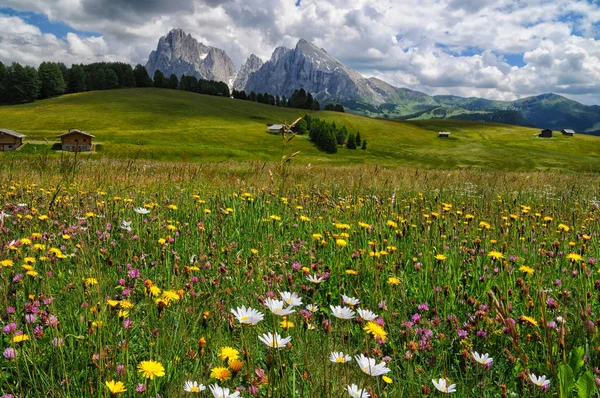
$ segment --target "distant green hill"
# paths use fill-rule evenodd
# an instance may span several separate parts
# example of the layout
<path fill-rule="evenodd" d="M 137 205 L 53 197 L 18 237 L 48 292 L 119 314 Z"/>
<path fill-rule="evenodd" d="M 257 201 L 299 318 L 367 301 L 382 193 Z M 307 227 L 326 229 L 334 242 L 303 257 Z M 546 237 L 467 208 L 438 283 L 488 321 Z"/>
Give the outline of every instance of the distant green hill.
<path fill-rule="evenodd" d="M 547 94 L 530 97 L 514 101 L 496 101 L 473 97 L 467 98 L 449 95 L 429 96 L 423 93 L 404 89 L 398 89 L 398 95 L 393 98 L 393 102 L 380 105 L 374 105 L 357 101 L 345 102 L 344 104 L 350 112 L 371 117 L 390 118 L 405 120 L 452 119 L 492 122 L 551 129 L 559 131 L 563 129 L 572 129 L 579 133 L 594 135 L 600 135 L 600 106 L 587 106 L 559 95 L 553 94 Z"/>
<path fill-rule="evenodd" d="M 251 102 L 164 89 L 127 89 L 82 93 L 21 105 L 0 107 L 0 127 L 26 134 L 28 145 L 20 151 L 0 154 L 0 161 L 16 156 L 27 156 L 49 150 L 57 135 L 74 127 L 97 135 L 98 153 L 91 155 L 124 158 L 142 158 L 169 161 L 210 161 L 237 160 L 278 161 L 286 152 L 301 151 L 293 162 L 304 164 L 324 163 L 334 165 L 366 163 L 390 166 L 403 165 L 430 168 L 476 168 L 525 171 L 548 169 L 600 172 L 600 138 L 578 134 L 573 138 L 556 134 L 553 139 L 537 138 L 538 129 L 456 120 L 431 120 L 407 121 L 372 119 L 346 113 L 318 111 L 311 115 L 335 122 L 338 127 L 344 125 L 352 132 L 360 131 L 362 138 L 369 142 L 366 151 L 341 148 L 337 154 L 328 155 L 316 149 L 305 136 L 296 137 L 283 149 L 281 137 L 267 133 L 267 124 L 291 121 L 304 114 L 305 110 L 281 108 Z M 450 139 L 438 139 L 438 131 L 451 131 Z"/>

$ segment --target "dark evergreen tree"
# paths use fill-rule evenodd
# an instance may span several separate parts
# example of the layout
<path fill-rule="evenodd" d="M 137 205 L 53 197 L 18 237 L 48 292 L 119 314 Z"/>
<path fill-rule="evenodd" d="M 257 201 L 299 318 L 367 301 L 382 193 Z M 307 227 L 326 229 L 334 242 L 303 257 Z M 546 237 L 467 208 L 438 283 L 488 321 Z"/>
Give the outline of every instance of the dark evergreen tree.
<path fill-rule="evenodd" d="M 38 72 L 40 83 L 40 93 L 39 98 L 44 99 L 58 96 L 64 94 L 66 86 L 60 67 L 57 63 L 47 62 L 42 62 L 39 67 Z"/>
<path fill-rule="evenodd" d="M 106 90 L 119 88 L 119 79 L 117 73 L 111 68 L 107 67 L 103 69 L 104 73 L 104 85 L 103 89 Z"/>
<path fill-rule="evenodd" d="M 68 79 L 68 74 L 69 70 L 65 64 L 61 62 L 59 62 L 58 65 L 62 75 L 63 79 L 63 80 L 65 83 L 65 90 L 66 92 Z"/>
<path fill-rule="evenodd" d="M 261 103 L 265 102 L 264 101 L 264 97 L 262 93 L 258 93 L 256 96 L 256 102 Z"/>
<path fill-rule="evenodd" d="M 278 94 L 277 96 L 276 94 L 275 99 L 275 106 L 280 107 L 281 105 L 281 100 Z"/>
<path fill-rule="evenodd" d="M 361 142 L 360 131 L 358 131 L 356 135 L 356 138 L 355 139 L 357 147 L 360 147 L 361 146 Z"/>
<path fill-rule="evenodd" d="M 306 133 L 307 131 L 307 124 L 306 120 L 302 119 L 294 126 L 294 131 L 298 134 L 302 135 Z"/>
<path fill-rule="evenodd" d="M 0 63 L 0 104 L 5 103 L 7 102 L 6 97 L 5 82 L 7 71 L 6 72 L 6 67 L 1 61 Z"/>
<path fill-rule="evenodd" d="M 311 93 L 308 93 L 306 99 L 306 101 L 303 107 L 305 109 L 312 109 L 313 103 L 313 98 Z"/>
<path fill-rule="evenodd" d="M 70 93 L 76 93 L 86 91 L 87 88 L 86 83 L 86 74 L 83 67 L 80 65 L 73 64 L 69 70 L 68 76 L 67 91 Z"/>
<path fill-rule="evenodd" d="M 153 83 L 150 77 L 149 76 L 147 71 L 144 66 L 143 66 L 139 64 L 134 68 L 133 74 L 134 72 L 135 83 L 136 87 L 142 88 L 147 87 L 152 87 Z"/>
<path fill-rule="evenodd" d="M 167 86 L 168 88 L 177 90 L 179 86 L 179 80 L 175 74 L 171 74 L 168 81 Z"/>
<path fill-rule="evenodd" d="M 307 130 L 310 130 L 311 128 L 312 120 L 313 120 L 311 116 L 307 114 L 305 114 L 303 120 L 306 121 L 307 125 Z"/>
<path fill-rule="evenodd" d="M 354 134 L 349 134 L 348 139 L 347 137 L 346 147 L 349 149 L 357 149 L 356 141 L 355 136 Z"/>
<path fill-rule="evenodd" d="M 336 104 L 334 108 L 334 111 L 338 112 L 345 113 L 345 110 L 343 106 L 339 104 Z"/>
<path fill-rule="evenodd" d="M 255 102 L 256 102 L 257 98 L 257 96 L 255 92 L 253 91 L 251 91 L 249 96 L 249 100 Z"/>
<path fill-rule="evenodd" d="M 336 136 L 336 140 L 338 145 L 344 145 L 345 142 L 348 135 L 347 129 L 344 125 L 341 129 L 337 130 Z"/>
<path fill-rule="evenodd" d="M 287 105 L 287 100 L 285 95 L 284 94 L 281 98 L 281 105 L 282 107 L 286 107 Z"/>
<path fill-rule="evenodd" d="M 164 75 L 161 71 L 157 69 L 154 74 L 153 78 L 154 84 L 155 87 L 160 88 L 167 88 L 167 81 Z"/>
<path fill-rule="evenodd" d="M 367 148 L 367 142 L 368 141 L 364 140 L 363 139 L 361 149 L 364 150 L 368 149 Z"/>
<path fill-rule="evenodd" d="M 321 148 L 327 153 L 332 154 L 337 153 L 338 149 L 336 139 L 335 133 L 330 129 L 327 129 L 326 133 L 323 136 L 320 143 Z"/>
<path fill-rule="evenodd" d="M 312 110 L 320 110 L 320 105 L 318 101 L 317 100 L 313 100 L 311 104 L 310 110 L 311 109 Z"/>
<path fill-rule="evenodd" d="M 4 81 L 5 98 L 5 102 L 10 103 L 21 103 L 33 101 L 39 97 L 40 84 L 38 74 L 35 68 L 28 66 L 24 67 L 16 62 L 6 69 Z"/>

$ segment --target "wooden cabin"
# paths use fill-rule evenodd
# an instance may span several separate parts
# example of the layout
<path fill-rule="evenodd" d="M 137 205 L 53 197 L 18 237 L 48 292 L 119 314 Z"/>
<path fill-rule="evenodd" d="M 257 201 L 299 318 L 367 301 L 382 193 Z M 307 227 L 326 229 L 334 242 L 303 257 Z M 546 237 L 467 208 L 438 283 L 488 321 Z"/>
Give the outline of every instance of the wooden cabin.
<path fill-rule="evenodd" d="M 451 132 L 439 132 L 438 135 L 439 138 L 449 138 L 449 137 L 451 134 Z"/>
<path fill-rule="evenodd" d="M 92 140 L 97 137 L 86 132 L 81 131 L 76 129 L 73 129 L 68 132 L 64 134 L 58 136 L 61 140 L 61 147 L 63 151 L 74 152 L 88 152 L 92 150 L 93 145 Z"/>
<path fill-rule="evenodd" d="M 566 136 L 574 136 L 575 134 L 574 130 L 570 129 L 565 129 L 561 130 L 562 134 Z"/>
<path fill-rule="evenodd" d="M 0 129 L 0 151 L 4 151 L 13 150 L 17 149 L 23 145 L 22 140 L 25 136 L 25 135 L 6 129 Z"/>
<path fill-rule="evenodd" d="M 552 138 L 553 136 L 553 131 L 549 129 L 545 129 L 541 131 L 541 133 L 537 136 L 544 138 Z"/>
<path fill-rule="evenodd" d="M 283 125 L 281 124 L 275 124 L 268 126 L 269 133 L 274 134 L 280 134 L 283 127 Z"/>

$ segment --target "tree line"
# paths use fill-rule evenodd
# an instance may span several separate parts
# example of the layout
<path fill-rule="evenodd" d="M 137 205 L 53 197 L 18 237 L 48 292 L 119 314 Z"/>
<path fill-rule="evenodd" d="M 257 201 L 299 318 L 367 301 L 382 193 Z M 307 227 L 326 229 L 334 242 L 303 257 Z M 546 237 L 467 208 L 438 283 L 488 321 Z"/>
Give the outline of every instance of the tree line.
<path fill-rule="evenodd" d="M 243 90 L 239 91 L 234 89 L 231 96 L 236 99 L 251 101 L 279 107 L 296 108 L 300 109 L 319 110 L 321 109 L 319 101 L 313 98 L 312 94 L 307 92 L 302 88 L 296 91 L 288 98 L 284 95 L 280 97 L 279 95 L 274 95 L 267 93 L 256 93 L 252 91 L 248 94 Z M 327 104 L 324 109 L 340 112 L 345 112 L 343 106 L 338 104 Z"/>
<path fill-rule="evenodd" d="M 319 102 L 303 89 L 296 90 L 290 97 L 261 93 L 239 91 L 235 90 L 231 94 L 227 84 L 223 82 L 199 79 L 193 76 L 183 76 L 179 79 L 176 75 L 172 74 L 167 78 L 161 71 L 157 70 L 152 79 L 143 65 L 138 64 L 134 67 L 127 63 L 115 62 L 103 62 L 88 64 L 74 64 L 70 68 L 59 62 L 42 62 L 38 68 L 23 66 L 16 62 L 7 67 L 0 61 L 0 104 L 15 104 L 55 97 L 66 94 L 98 90 L 105 90 L 122 88 L 147 87 L 165 88 L 233 98 L 257 102 L 274 106 L 315 110 L 321 110 Z M 344 113 L 343 106 L 335 104 L 326 104 L 325 109 Z"/>
<path fill-rule="evenodd" d="M 338 128 L 334 122 L 330 123 L 324 120 L 306 114 L 296 125 L 294 129 L 297 134 L 304 134 L 308 133 L 310 139 L 319 149 L 331 154 L 337 153 L 339 147 L 344 146 L 349 149 L 355 149 L 360 148 L 366 151 L 367 147 L 367 141 L 361 137 L 359 130 L 356 134 L 349 132 L 345 126 Z"/>
<path fill-rule="evenodd" d="M 153 87 L 177 89 L 211 95 L 230 96 L 229 88 L 225 83 L 200 79 L 190 76 L 184 76 L 180 79 L 173 74 L 166 78 L 162 72 L 157 71 L 152 79 L 142 65 L 132 66 L 126 63 L 116 62 L 103 62 L 88 64 L 74 64 L 69 68 L 64 63 L 48 62 L 42 62 L 37 69 L 30 66 L 24 66 L 15 62 L 8 66 L 0 62 L 0 104 L 16 104 L 30 102 L 40 99 L 56 97 L 65 94 L 76 93 L 88 91 L 141 87 Z"/>

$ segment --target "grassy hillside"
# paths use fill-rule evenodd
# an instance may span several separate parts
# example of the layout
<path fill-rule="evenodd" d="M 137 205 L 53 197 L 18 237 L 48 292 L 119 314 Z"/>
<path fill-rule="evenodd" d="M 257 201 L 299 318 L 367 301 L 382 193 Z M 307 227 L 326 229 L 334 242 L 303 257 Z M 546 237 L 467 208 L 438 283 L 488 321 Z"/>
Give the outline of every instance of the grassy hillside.
<path fill-rule="evenodd" d="M 267 133 L 266 124 L 291 121 L 305 112 L 301 110 L 280 108 L 243 101 L 162 89 L 131 89 L 75 94 L 24 105 L 0 107 L 0 126 L 26 134 L 30 144 L 17 153 L 7 153 L 0 156 L 22 156 L 49 148 L 57 135 L 71 128 L 77 128 L 95 134 L 100 145 L 100 153 L 92 155 L 125 158 L 141 158 L 178 161 L 279 160 L 284 153 L 302 151 L 293 162 L 337 164 L 365 163 L 387 165 L 407 165 L 432 168 L 450 168 L 479 167 L 489 169 L 512 170 L 557 169 L 600 172 L 600 138 L 588 136 L 565 137 L 557 135 L 552 139 L 537 139 L 538 130 L 511 126 L 448 120 L 402 121 L 382 120 L 331 112 L 315 112 L 314 115 L 344 125 L 351 131 L 360 130 L 362 137 L 368 140 L 367 151 L 341 149 L 335 156 L 319 152 L 304 136 L 295 138 L 283 152 L 281 138 Z M 438 139 L 436 133 L 441 130 L 453 132 L 450 139 Z"/>

